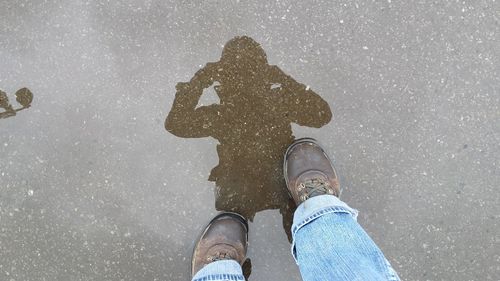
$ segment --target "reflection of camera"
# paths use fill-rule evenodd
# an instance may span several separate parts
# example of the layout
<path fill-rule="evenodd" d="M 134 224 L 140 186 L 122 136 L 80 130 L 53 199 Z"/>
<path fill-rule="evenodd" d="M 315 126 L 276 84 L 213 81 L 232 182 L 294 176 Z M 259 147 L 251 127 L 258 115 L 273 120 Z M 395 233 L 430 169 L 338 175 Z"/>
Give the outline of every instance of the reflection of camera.
<path fill-rule="evenodd" d="M 192 86 L 196 87 L 207 88 L 211 86 L 213 84 L 216 79 L 217 81 L 218 74 L 217 70 L 219 66 L 218 67 L 218 62 L 214 63 L 207 63 L 204 67 L 197 71 L 189 83 L 193 85 Z"/>

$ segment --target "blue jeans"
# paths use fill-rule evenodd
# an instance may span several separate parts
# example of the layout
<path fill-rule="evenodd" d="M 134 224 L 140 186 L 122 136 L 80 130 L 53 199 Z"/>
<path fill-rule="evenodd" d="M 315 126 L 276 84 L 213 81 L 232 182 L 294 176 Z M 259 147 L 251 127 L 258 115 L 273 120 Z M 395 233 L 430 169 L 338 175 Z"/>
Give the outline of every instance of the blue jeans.
<path fill-rule="evenodd" d="M 300 205 L 295 212 L 292 230 L 293 238 L 292 253 L 298 265 L 304 281 L 345 280 L 400 280 L 398 276 L 381 251 L 357 222 L 357 211 L 353 209 L 336 197 L 331 195 L 322 195 L 308 199 Z M 245 280 L 240 265 L 234 260 L 223 260 L 211 263 L 203 268 L 193 277 L 193 281 L 211 280 L 215 281 L 238 280 Z"/>

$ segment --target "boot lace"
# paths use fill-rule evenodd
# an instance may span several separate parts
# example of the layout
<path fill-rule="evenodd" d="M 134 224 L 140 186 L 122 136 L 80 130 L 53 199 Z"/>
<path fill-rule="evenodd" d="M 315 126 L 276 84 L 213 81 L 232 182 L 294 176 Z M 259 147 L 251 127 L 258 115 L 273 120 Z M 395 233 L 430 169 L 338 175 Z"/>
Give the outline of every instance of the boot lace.
<path fill-rule="evenodd" d="M 219 251 L 214 254 L 208 257 L 207 256 L 207 261 L 210 262 L 212 262 L 222 260 L 228 260 L 235 259 L 227 252 L 219 252 Z"/>
<path fill-rule="evenodd" d="M 308 200 L 307 199 L 318 195 L 322 195 L 326 194 L 335 195 L 333 189 L 328 181 L 324 179 L 320 178 L 316 178 L 312 179 L 308 179 L 303 182 L 299 184 L 298 190 L 299 194 L 299 199 L 302 201 Z"/>

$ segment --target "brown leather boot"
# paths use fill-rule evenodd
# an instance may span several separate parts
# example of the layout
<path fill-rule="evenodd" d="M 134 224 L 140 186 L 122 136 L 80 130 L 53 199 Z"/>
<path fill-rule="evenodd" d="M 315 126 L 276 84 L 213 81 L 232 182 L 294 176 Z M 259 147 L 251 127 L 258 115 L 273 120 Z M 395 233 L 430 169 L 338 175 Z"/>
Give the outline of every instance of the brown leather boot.
<path fill-rule="evenodd" d="M 325 152 L 317 142 L 317 141 L 311 138 L 303 138 L 295 141 L 286 151 L 284 162 L 284 175 L 289 192 L 297 205 L 299 205 L 309 198 L 319 195 L 330 194 L 338 197 L 340 194 L 340 187 L 336 172 L 329 158 Z"/>
<path fill-rule="evenodd" d="M 225 212 L 216 216 L 208 225 L 204 230 L 194 249 L 192 259 L 192 276 L 206 265 L 212 262 L 220 260 L 234 260 L 243 265 L 246 255 L 248 244 L 248 224 L 245 218 L 238 214 L 229 212 Z"/>

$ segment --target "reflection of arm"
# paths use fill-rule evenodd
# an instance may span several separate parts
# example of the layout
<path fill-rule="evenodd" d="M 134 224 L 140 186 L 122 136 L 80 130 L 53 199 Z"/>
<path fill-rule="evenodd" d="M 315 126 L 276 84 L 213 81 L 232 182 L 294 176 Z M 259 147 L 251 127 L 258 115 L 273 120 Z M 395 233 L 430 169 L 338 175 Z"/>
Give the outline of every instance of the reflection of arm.
<path fill-rule="evenodd" d="M 165 125 L 166 130 L 175 135 L 181 137 L 191 138 L 200 137 L 206 137 L 210 135 L 212 124 L 217 113 L 216 109 L 217 105 L 205 106 L 197 108 L 196 107 L 200 98 L 203 93 L 203 88 L 201 85 L 189 83 L 178 83 L 176 87 L 177 91 L 171 110 L 166 118 Z"/>
<path fill-rule="evenodd" d="M 277 82 L 281 84 L 284 106 L 291 122 L 297 123 L 298 125 L 318 128 L 326 124 L 331 120 L 332 114 L 328 103 L 313 91 L 306 89 L 306 86 L 296 81 L 291 77 L 287 75 L 280 69 L 276 66 L 271 67 L 271 76 L 272 82 Z"/>

